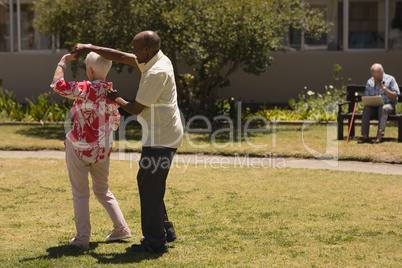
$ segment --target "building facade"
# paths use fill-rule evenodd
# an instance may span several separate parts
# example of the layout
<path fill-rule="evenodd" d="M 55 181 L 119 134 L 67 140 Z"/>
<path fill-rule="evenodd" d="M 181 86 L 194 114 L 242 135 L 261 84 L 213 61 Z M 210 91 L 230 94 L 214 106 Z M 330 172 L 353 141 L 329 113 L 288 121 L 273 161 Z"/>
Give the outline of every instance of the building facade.
<path fill-rule="evenodd" d="M 224 98 L 230 97 L 250 103 L 285 103 L 292 98 L 297 98 L 302 91 L 311 90 L 317 92 L 323 92 L 326 86 L 334 84 L 334 64 L 340 64 L 344 70 L 340 73 L 346 80 L 351 78 L 351 83 L 364 84 L 370 76 L 369 69 L 372 63 L 378 62 L 383 64 L 386 72 L 394 76 L 398 83 L 402 85 L 402 1 L 396 0 L 305 0 L 313 7 L 321 10 L 326 20 L 332 24 L 330 31 L 317 40 L 310 39 L 297 30 L 291 29 L 283 40 L 287 52 L 271 53 L 275 60 L 274 65 L 267 68 L 266 72 L 260 76 L 249 75 L 240 71 L 231 76 L 231 87 L 219 89 L 219 95 Z M 13 90 L 19 102 L 24 102 L 25 98 L 35 97 L 50 90 L 49 85 L 56 65 L 59 59 L 66 51 L 59 51 L 56 39 L 43 36 L 34 28 L 33 0 L 0 0 L 0 81 L 5 89 Z M 130 73 L 126 71 L 118 75 L 113 69 L 107 78 L 127 99 L 134 99 L 140 76 L 139 72 Z M 82 70 L 76 80 L 86 79 Z M 68 71 L 65 79 L 73 79 Z"/>

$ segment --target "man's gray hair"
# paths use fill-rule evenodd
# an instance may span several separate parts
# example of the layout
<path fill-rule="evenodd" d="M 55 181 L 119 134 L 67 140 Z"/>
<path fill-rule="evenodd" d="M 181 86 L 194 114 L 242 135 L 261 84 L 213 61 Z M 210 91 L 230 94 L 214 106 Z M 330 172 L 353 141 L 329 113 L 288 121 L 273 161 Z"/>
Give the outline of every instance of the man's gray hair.
<path fill-rule="evenodd" d="M 370 71 L 371 73 L 376 72 L 384 73 L 384 69 L 382 65 L 378 63 L 376 63 L 372 65 L 370 69 Z"/>
<path fill-rule="evenodd" d="M 98 54 L 94 52 L 90 52 L 87 56 L 85 60 L 86 68 L 87 68 L 91 67 L 97 75 L 104 76 L 106 76 L 111 68 L 113 62 L 102 57 Z"/>

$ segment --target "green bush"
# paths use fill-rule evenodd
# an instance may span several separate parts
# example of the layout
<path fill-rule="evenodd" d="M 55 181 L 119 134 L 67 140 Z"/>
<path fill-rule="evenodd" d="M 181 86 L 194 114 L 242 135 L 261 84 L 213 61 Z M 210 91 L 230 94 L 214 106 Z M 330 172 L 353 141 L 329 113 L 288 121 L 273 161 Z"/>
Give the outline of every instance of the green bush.
<path fill-rule="evenodd" d="M 313 92 L 314 91 L 309 90 L 306 94 L 302 93 L 299 97 L 297 102 L 293 99 L 289 100 L 289 105 L 292 111 L 299 115 L 298 120 L 326 121 L 331 121 L 336 120 L 338 111 L 337 110 L 338 108 L 337 103 L 342 100 L 346 100 L 346 87 L 337 88 L 330 85 L 331 86 L 326 87 L 326 91 L 322 94 Z"/>
<path fill-rule="evenodd" d="M 396 104 L 396 113 L 399 113 L 397 114 L 402 113 L 402 102 L 401 104 L 400 102 Z"/>
<path fill-rule="evenodd" d="M 281 109 L 277 107 L 273 109 L 266 106 L 261 106 L 259 110 L 254 115 L 263 117 L 270 121 L 285 120 L 300 120 L 323 121 L 335 121 L 337 118 L 338 108 L 337 103 L 342 100 L 346 100 L 346 87 L 337 88 L 331 85 L 327 86 L 324 94 L 316 93 L 310 90 L 305 93 L 301 93 L 297 101 L 292 99 L 288 102 L 289 106 L 287 109 Z M 346 106 L 342 108 L 345 113 L 347 108 Z"/>
<path fill-rule="evenodd" d="M 0 87 L 0 121 L 31 121 L 54 122 L 61 122 L 65 121 L 66 117 L 72 106 L 72 101 L 68 99 L 64 99 L 60 102 L 54 101 L 52 97 L 54 93 L 52 92 L 42 94 L 37 97 L 37 100 L 26 99 L 28 105 L 24 106 L 17 102 L 15 97 L 13 91 L 4 90 Z"/>
<path fill-rule="evenodd" d="M 3 88 L 0 88 L 0 121 L 22 121 L 26 116 L 25 109 L 23 109 L 22 105 L 17 102 L 15 97 L 13 91 L 3 90 Z"/>
<path fill-rule="evenodd" d="M 34 121 L 39 121 L 41 120 L 45 122 L 45 121 L 49 121 L 50 109 L 51 104 L 47 98 L 47 97 L 42 94 L 38 96 L 38 100 L 36 104 L 33 99 L 32 101 L 27 98 L 25 99 L 28 103 L 29 107 L 29 114 Z"/>
<path fill-rule="evenodd" d="M 28 113 L 34 121 L 53 122 L 63 122 L 66 118 L 67 114 L 70 110 L 72 106 L 72 101 L 68 99 L 64 99 L 60 102 L 55 102 L 52 98 L 55 92 L 48 92 L 38 96 L 37 101 L 26 99 L 28 103 L 29 107 Z"/>
<path fill-rule="evenodd" d="M 260 116 L 261 116 L 265 118 L 269 121 L 288 120 L 299 120 L 299 115 L 292 111 L 287 109 L 281 109 L 277 107 L 273 108 L 275 109 L 270 109 L 265 106 L 261 106 L 261 107 L 262 108 L 253 115 Z"/>
<path fill-rule="evenodd" d="M 306 93 L 302 92 L 299 96 L 298 100 L 292 99 L 288 101 L 289 109 L 280 109 L 275 106 L 274 110 L 268 109 L 263 105 L 256 115 L 262 116 L 270 120 L 300 120 L 323 121 L 333 121 L 337 119 L 338 108 L 337 103 L 343 100 L 346 100 L 346 87 L 343 78 L 338 74 L 342 69 L 341 65 L 335 64 L 334 67 L 334 78 L 336 86 L 326 86 L 323 94 L 313 92 L 309 89 Z M 347 108 L 342 106 L 343 112 L 346 112 Z"/>
<path fill-rule="evenodd" d="M 227 116 L 233 120 L 237 120 L 238 119 L 239 111 L 237 110 L 241 109 L 241 120 L 247 120 L 253 114 L 250 112 L 250 108 L 242 106 L 242 104 L 239 108 L 239 102 L 236 102 L 234 98 L 230 98 L 228 99 L 219 99 L 215 101 L 213 109 L 213 116 L 220 116 L 222 115 Z"/>

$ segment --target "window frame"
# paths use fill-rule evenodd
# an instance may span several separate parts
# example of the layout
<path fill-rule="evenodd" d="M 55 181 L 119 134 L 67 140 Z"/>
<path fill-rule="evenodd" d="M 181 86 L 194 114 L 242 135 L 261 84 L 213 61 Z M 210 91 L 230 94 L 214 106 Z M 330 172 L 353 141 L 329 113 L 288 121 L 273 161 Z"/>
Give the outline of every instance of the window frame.
<path fill-rule="evenodd" d="M 55 46 L 57 41 L 54 35 L 50 37 L 51 41 L 51 48 L 47 49 L 42 49 L 38 48 L 32 49 L 22 49 L 22 37 L 21 14 L 21 0 L 8 0 L 9 8 L 9 31 L 10 33 L 8 43 L 9 47 L 9 51 L 0 51 L 0 54 L 26 53 L 30 54 L 58 52 Z M 15 20 L 16 22 L 16 32 L 15 29 Z M 14 4 L 17 7 L 14 10 Z M 15 37 L 17 42 L 14 41 Z M 16 15 L 16 20 L 14 19 Z"/>
<path fill-rule="evenodd" d="M 390 13 L 391 8 L 390 4 L 391 0 L 382 0 L 372 1 L 378 3 L 383 2 L 384 8 L 383 19 L 379 18 L 378 22 L 383 23 L 385 27 L 380 30 L 384 30 L 384 47 L 374 48 L 349 48 L 349 29 L 350 25 L 349 15 L 351 0 L 329 0 L 325 1 L 315 0 L 301 0 L 301 2 L 305 2 L 313 4 L 327 5 L 327 22 L 335 22 L 334 29 L 330 30 L 328 37 L 329 37 L 331 31 L 335 31 L 334 39 L 339 41 L 335 43 L 341 48 L 334 50 L 329 48 L 329 39 L 327 39 L 327 49 L 314 49 L 309 48 L 309 44 L 306 44 L 306 39 L 302 31 L 300 34 L 300 48 L 295 49 L 294 44 L 288 43 L 284 44 L 284 48 L 289 52 L 333 52 L 355 52 L 359 53 L 370 52 L 384 52 L 389 51 L 389 47 Z M 337 19 L 334 16 L 333 12 L 336 12 L 336 17 L 342 12 L 343 16 L 341 25 Z M 285 38 L 285 40 L 290 40 L 289 36 L 290 30 Z M 342 34 L 339 33 L 339 28 L 341 26 Z M 368 0 L 362 0 L 363 2 Z M 336 8 L 336 11 L 332 10 Z"/>
<path fill-rule="evenodd" d="M 385 27 L 384 32 L 385 30 L 384 39 L 385 37 L 384 44 L 384 48 L 349 48 L 349 16 L 350 4 L 350 0 L 343 0 L 343 45 L 342 43 L 343 49 L 340 51 L 349 52 L 383 52 L 388 51 L 389 26 L 389 11 L 390 7 L 389 4 L 389 0 L 384 0 L 385 9 L 384 20 Z"/>
<path fill-rule="evenodd" d="M 300 38 L 301 38 L 300 49 L 295 50 L 291 49 L 291 45 L 289 43 L 286 47 L 289 51 L 300 52 L 337 52 L 341 51 L 346 52 L 382 52 L 389 51 L 389 32 L 390 28 L 389 24 L 390 18 L 390 0 L 384 0 L 385 9 L 384 10 L 384 22 L 385 28 L 384 39 L 384 48 L 349 48 L 349 13 L 351 0 L 338 0 L 337 3 L 343 2 L 343 21 L 342 25 L 343 35 L 335 38 L 342 38 L 342 48 L 338 50 L 322 50 L 308 49 L 309 45 L 305 43 L 307 42 L 302 31 Z M 54 36 L 51 37 L 51 48 L 47 49 L 22 49 L 21 22 L 21 0 L 8 0 L 10 13 L 9 18 L 10 35 L 8 40 L 10 49 L 9 51 L 1 51 L 0 54 L 5 53 L 43 53 L 56 52 L 59 50 L 56 46 L 57 42 L 57 38 Z M 328 7 L 328 16 L 327 21 L 331 21 L 330 16 L 331 9 L 335 8 L 333 0 L 325 1 L 325 3 Z M 313 4 L 317 3 L 324 4 L 324 3 L 318 0 L 300 0 L 303 2 L 307 2 Z M 17 18 L 16 23 L 17 23 L 16 32 L 14 30 L 15 23 L 14 20 L 14 12 L 16 11 Z M 14 43 L 15 35 L 17 35 L 17 44 Z M 14 4 L 16 4 L 16 10 L 14 9 Z M 341 12 L 337 9 L 337 13 Z M 379 0 L 375 1 L 379 3 Z"/>

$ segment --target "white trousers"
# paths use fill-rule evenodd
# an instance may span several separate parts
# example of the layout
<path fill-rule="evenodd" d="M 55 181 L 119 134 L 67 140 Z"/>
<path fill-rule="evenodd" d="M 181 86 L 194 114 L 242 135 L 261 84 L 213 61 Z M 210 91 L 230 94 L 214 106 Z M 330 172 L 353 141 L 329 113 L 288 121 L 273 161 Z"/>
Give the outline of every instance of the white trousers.
<path fill-rule="evenodd" d="M 117 231 L 124 229 L 127 225 L 124 218 L 117 201 L 112 193 L 109 189 L 108 179 L 110 159 L 108 159 L 100 163 L 85 163 L 76 153 L 70 141 L 66 140 L 66 162 L 69 176 L 72 187 L 74 209 L 75 223 L 78 237 L 83 240 L 87 239 L 89 241 L 91 231 L 89 205 L 90 190 L 89 185 L 88 175 L 90 172 L 92 179 L 93 191 L 98 201 L 103 205 L 110 217 L 113 223 L 113 228 Z"/>

